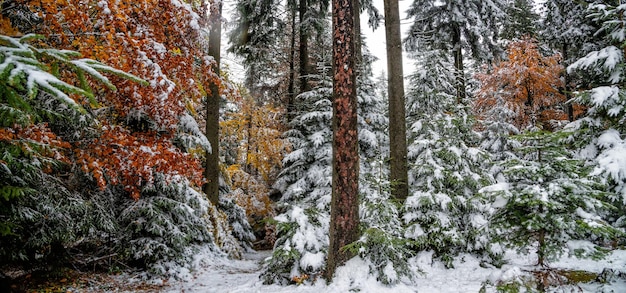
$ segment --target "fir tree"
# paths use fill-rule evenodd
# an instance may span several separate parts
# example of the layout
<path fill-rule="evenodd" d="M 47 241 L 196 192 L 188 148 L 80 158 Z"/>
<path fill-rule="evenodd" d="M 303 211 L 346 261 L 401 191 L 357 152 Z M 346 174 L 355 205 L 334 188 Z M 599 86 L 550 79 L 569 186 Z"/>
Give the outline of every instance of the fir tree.
<path fill-rule="evenodd" d="M 266 264 L 262 277 L 266 283 L 286 283 L 293 282 L 294 278 L 315 278 L 325 266 L 328 239 L 331 173 L 331 123 L 332 113 L 330 100 L 332 87 L 326 72 L 330 69 L 326 66 L 317 70 L 323 74 L 315 76 L 315 82 L 318 86 L 311 91 L 298 95 L 298 102 L 301 112 L 292 121 L 292 129 L 285 132 L 292 145 L 293 150 L 285 156 L 283 169 L 275 185 L 283 194 L 279 207 L 280 215 L 276 217 L 278 236 L 272 257 Z M 383 151 L 388 148 L 387 137 L 383 130 L 387 122 L 386 117 L 376 110 L 384 107 L 380 98 L 376 96 L 374 84 L 370 78 L 372 56 L 365 54 L 359 81 L 358 98 L 359 105 L 358 114 L 360 161 L 360 174 L 367 174 L 380 169 L 379 163 L 384 155 Z M 380 184 L 361 176 L 360 185 L 361 196 L 372 196 L 371 201 L 379 202 L 382 197 L 388 198 L 388 193 L 378 193 Z M 392 252 L 378 249 L 378 254 L 367 255 L 375 258 Z M 381 265 L 373 262 L 372 267 Z"/>
<path fill-rule="evenodd" d="M 479 61 L 494 60 L 501 50 L 497 44 L 495 38 L 502 19 L 506 16 L 504 11 L 506 4 L 504 0 L 490 1 L 478 1 L 474 0 L 468 1 L 448 0 L 444 1 L 434 0 L 415 0 L 407 12 L 408 17 L 414 19 L 408 36 L 406 40 L 408 51 L 440 50 L 447 53 L 454 60 L 455 78 L 454 86 L 456 90 L 457 102 L 464 103 L 467 95 L 466 82 L 465 76 L 466 72 L 463 51 L 471 53 L 472 58 Z"/>
<path fill-rule="evenodd" d="M 508 160 L 503 163 L 503 173 L 509 183 L 497 191 L 493 191 L 495 213 L 491 221 L 491 225 L 495 240 L 522 253 L 528 253 L 530 249 L 534 249 L 538 256 L 537 265 L 546 267 L 549 261 L 556 260 L 568 247 L 570 253 L 579 256 L 597 256 L 602 254 L 602 250 L 597 246 L 577 245 L 576 240 L 590 240 L 599 241 L 612 239 L 622 234 L 601 218 L 613 207 L 606 201 L 606 196 L 601 183 L 589 175 L 589 168 L 583 160 L 573 158 L 559 141 L 569 133 L 559 133 L 533 132 L 518 137 L 524 143 L 518 158 Z"/>
<path fill-rule="evenodd" d="M 276 89 L 275 80 L 280 80 L 286 78 L 280 74 L 280 61 L 285 59 L 279 55 L 284 52 L 287 40 L 284 36 L 284 32 L 287 28 L 287 22 L 279 16 L 285 9 L 280 2 L 271 0 L 237 1 L 233 17 L 233 27 L 229 32 L 230 51 L 243 58 L 243 63 L 247 70 L 245 84 L 254 95 L 264 96 L 263 89 Z"/>
<path fill-rule="evenodd" d="M 596 50 L 604 45 L 602 34 L 595 34 L 598 30 L 598 24 L 593 21 L 588 17 L 587 8 L 590 1 L 580 1 L 556 0 L 543 2 L 541 7 L 543 16 L 539 39 L 553 49 L 561 54 L 562 64 L 567 67 L 578 59 L 591 51 Z M 560 90 L 566 97 L 567 102 L 566 107 L 569 121 L 574 121 L 580 113 L 573 101 L 575 89 L 576 85 L 584 86 L 592 82 L 598 82 L 591 77 L 581 72 L 563 72 L 564 87 Z"/>
<path fill-rule="evenodd" d="M 594 4 L 589 7 L 590 17 L 595 21 L 601 24 L 600 32 L 604 35 L 607 46 L 599 50 L 591 52 L 568 67 L 568 73 L 583 73 L 593 81 L 591 89 L 580 92 L 576 101 L 588 107 L 587 116 L 572 123 L 567 127 L 577 132 L 571 139 L 581 149 L 580 154 L 583 158 L 595 160 L 597 166 L 593 173 L 602 176 L 616 194 L 611 200 L 621 211 L 614 220 L 617 225 L 624 227 L 626 222 L 624 218 L 626 202 L 626 170 L 622 155 L 626 149 L 626 130 L 625 126 L 626 108 L 626 96 L 623 86 L 625 78 L 624 36 L 625 30 L 622 15 L 626 8 L 622 5 L 616 6 L 601 4 Z"/>
<path fill-rule="evenodd" d="M 414 241 L 415 250 L 434 250 L 434 257 L 442 260 L 447 266 L 451 266 L 454 255 L 463 252 L 488 252 L 488 240 L 485 233 L 487 218 L 486 207 L 481 198 L 476 196 L 478 189 L 491 182 L 492 178 L 483 169 L 488 161 L 488 154 L 476 147 L 480 137 L 473 129 L 473 118 L 465 112 L 464 106 L 456 104 L 455 90 L 450 78 L 454 74 L 450 64 L 437 57 L 440 51 L 430 51 L 433 57 L 420 60 L 420 66 L 411 83 L 414 87 L 410 95 L 412 124 L 410 130 L 409 162 L 411 167 L 409 171 L 411 194 L 404 206 L 403 219 L 406 225 L 406 237 Z"/>
<path fill-rule="evenodd" d="M 510 0 L 506 10 L 507 17 L 507 21 L 505 21 L 503 29 L 499 36 L 504 39 L 511 40 L 521 39 L 523 37 L 536 37 L 538 29 L 537 24 L 539 20 L 539 15 L 534 12 L 533 5 L 534 1 L 526 0 Z"/>
<path fill-rule="evenodd" d="M 564 62 L 569 65 L 583 54 L 585 54 L 592 50 L 597 49 L 599 39 L 594 36 L 598 28 L 587 16 L 588 14 L 586 10 L 588 5 L 587 1 L 554 0 L 542 2 L 541 6 L 543 18 L 540 35 L 542 40 L 551 45 L 551 47 L 561 52 Z"/>

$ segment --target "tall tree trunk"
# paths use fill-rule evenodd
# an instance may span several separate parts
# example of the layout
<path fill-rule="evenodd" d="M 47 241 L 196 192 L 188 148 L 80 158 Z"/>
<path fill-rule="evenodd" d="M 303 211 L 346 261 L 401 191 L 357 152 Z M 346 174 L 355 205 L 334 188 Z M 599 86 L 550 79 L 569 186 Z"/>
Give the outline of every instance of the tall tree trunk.
<path fill-rule="evenodd" d="M 570 77 L 567 71 L 568 70 L 564 70 L 564 93 L 566 98 L 568 121 L 574 121 L 574 115 L 573 102 L 571 101 L 572 97 L 572 91 L 570 87 Z M 565 41 L 562 45 L 562 51 L 563 61 L 567 68 L 568 56 L 568 45 Z"/>
<path fill-rule="evenodd" d="M 354 28 L 355 40 L 355 63 L 356 75 L 355 79 L 357 80 L 357 89 L 358 87 L 358 83 L 359 77 L 363 71 L 363 62 L 362 43 L 363 39 L 361 34 L 360 17 L 360 1 L 353 1 Z"/>
<path fill-rule="evenodd" d="M 461 33 L 460 29 L 458 25 L 454 24 L 452 28 L 453 55 L 454 59 L 455 73 L 456 82 L 455 84 L 457 95 L 457 103 L 459 104 L 464 103 L 466 96 L 466 91 L 463 59 L 461 37 Z"/>
<path fill-rule="evenodd" d="M 385 23 L 388 77 L 389 115 L 390 157 L 390 180 L 393 185 L 391 193 L 394 198 L 403 201 L 408 197 L 408 187 L 406 121 L 405 108 L 404 85 L 402 51 L 400 29 L 400 21 L 398 0 L 384 0 Z"/>
<path fill-rule="evenodd" d="M 310 90 L 308 82 L 308 74 L 310 73 L 309 66 L 309 54 L 308 50 L 309 36 L 309 30 L 307 27 L 306 22 L 307 20 L 306 13 L 309 8 L 307 4 L 307 0 L 299 0 L 299 13 L 300 27 L 299 31 L 300 33 L 299 52 L 300 74 L 300 93 Z"/>
<path fill-rule="evenodd" d="M 292 27 L 290 43 L 289 60 L 288 90 L 287 113 L 287 123 L 291 122 L 291 121 L 295 116 L 295 99 L 296 95 L 295 90 L 295 50 L 296 28 L 296 14 L 295 10 L 291 10 L 291 23 Z"/>
<path fill-rule="evenodd" d="M 345 263 L 353 255 L 348 251 L 341 248 L 359 239 L 359 211 L 358 189 L 359 163 L 357 123 L 357 104 L 355 66 L 355 43 L 353 7 L 353 0 L 332 0 L 333 37 L 333 134 L 332 191 L 328 256 L 325 276 L 327 280 L 331 281 L 337 267 Z"/>
<path fill-rule="evenodd" d="M 219 177 L 220 173 L 219 166 L 219 114 L 220 104 L 219 81 L 214 81 L 209 85 L 210 93 L 206 100 L 206 135 L 211 145 L 212 151 L 206 154 L 205 177 L 206 181 L 204 191 L 212 203 L 216 205 L 219 201 Z M 208 54 L 214 58 L 215 62 L 213 66 L 213 70 L 219 77 L 220 71 L 221 41 L 221 24 L 222 0 L 211 0 L 209 22 L 210 26 L 209 43 L 209 47 Z"/>

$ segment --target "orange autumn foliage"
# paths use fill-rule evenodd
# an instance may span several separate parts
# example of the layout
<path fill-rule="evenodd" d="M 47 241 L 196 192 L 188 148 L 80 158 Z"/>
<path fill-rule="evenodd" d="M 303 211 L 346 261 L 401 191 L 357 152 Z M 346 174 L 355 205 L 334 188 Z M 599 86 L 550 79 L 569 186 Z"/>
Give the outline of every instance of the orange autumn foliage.
<path fill-rule="evenodd" d="M 46 123 L 32 124 L 26 127 L 16 125 L 12 127 L 6 127 L 0 128 L 0 142 L 4 142 L 19 148 L 23 153 L 38 159 L 42 166 L 42 170 L 47 173 L 52 172 L 50 159 L 66 163 L 70 162 L 65 152 L 72 146 L 58 137 L 49 129 Z"/>
<path fill-rule="evenodd" d="M 210 69 L 210 61 L 201 49 L 199 31 L 191 26 L 200 24 L 192 18 L 192 12 L 172 4 L 178 0 L 122 1 L 96 1 L 66 0 L 63 1 L 28 1 L 32 11 L 37 12 L 43 20 L 39 33 L 46 35 L 52 46 L 62 49 L 70 49 L 78 51 L 86 58 L 92 58 L 119 69 L 133 74 L 148 81 L 151 85 L 146 87 L 130 81 L 113 78 L 118 88 L 117 92 L 108 92 L 101 96 L 100 102 L 106 106 L 112 106 L 120 117 L 124 118 L 133 113 L 142 113 L 157 122 L 161 128 L 174 128 L 178 118 L 183 112 L 186 99 L 202 96 L 198 85 L 205 84 L 212 78 L 217 78 Z"/>
<path fill-rule="evenodd" d="M 230 102 L 237 106 L 238 111 L 225 114 L 225 120 L 220 123 L 221 138 L 220 147 L 224 149 L 219 152 L 229 155 L 227 161 L 228 165 L 224 171 L 228 183 L 233 191 L 227 196 L 235 200 L 238 205 L 245 209 L 249 220 L 255 231 L 265 231 L 264 239 L 268 245 L 272 246 L 275 240 L 274 227 L 263 220 L 272 218 L 275 214 L 269 195 L 271 186 L 282 166 L 283 155 L 288 151 L 288 143 L 282 136 L 284 129 L 281 119 L 285 109 L 268 105 L 260 105 L 246 94 L 229 96 Z"/>
<path fill-rule="evenodd" d="M 220 83 L 220 79 L 211 69 L 213 59 L 204 52 L 206 45 L 200 29 L 204 20 L 203 7 L 195 7 L 182 0 L 107 1 L 101 0 L 14 0 L 21 5 L 26 5 L 41 21 L 32 24 L 31 30 L 19 32 L 43 34 L 47 46 L 59 49 L 67 49 L 80 52 L 83 57 L 97 60 L 112 67 L 132 74 L 147 81 L 148 86 L 110 74 L 105 74 L 118 90 L 112 90 L 99 85 L 98 81 L 87 78 L 87 84 L 83 86 L 71 71 L 60 70 L 60 78 L 69 83 L 84 88 L 93 88 L 98 105 L 89 104 L 83 97 L 71 96 L 80 104 L 88 108 L 97 120 L 95 137 L 82 138 L 67 145 L 82 170 L 91 174 L 101 188 L 108 184 L 120 185 L 135 199 L 139 198 L 142 186 L 152 183 L 155 173 L 163 173 L 166 179 L 182 176 L 199 186 L 203 183 L 201 158 L 191 156 L 174 146 L 173 139 L 180 116 L 200 103 L 210 82 Z M 0 20 L 0 28 L 4 34 L 17 32 L 3 16 Z M 138 121 L 149 121 L 148 126 L 137 127 Z"/>
<path fill-rule="evenodd" d="M 200 162 L 192 157 L 189 153 L 184 153 L 171 145 L 171 137 L 166 136 L 156 137 L 150 133 L 132 133 L 120 127 L 111 127 L 104 130 L 100 137 L 76 150 L 76 154 L 79 159 L 84 171 L 93 174 L 99 186 L 103 188 L 106 184 L 121 185 L 129 192 L 132 198 L 139 199 L 142 187 L 153 182 L 156 173 L 166 174 L 166 180 L 171 180 L 180 176 L 188 178 L 199 187 L 203 179 Z"/>
<path fill-rule="evenodd" d="M 564 86 L 560 76 L 563 70 L 559 55 L 544 56 L 539 52 L 536 40 L 527 38 L 511 43 L 507 50 L 508 60 L 501 62 L 485 73 L 475 75 L 481 83 L 474 106 L 476 113 L 483 119 L 498 119 L 494 117 L 487 117 L 490 109 L 497 106 L 503 106 L 517 113 L 511 123 L 520 129 L 535 126 L 537 122 L 542 123 L 555 119 L 561 120 L 566 118 L 562 110 L 557 107 L 565 101 L 565 96 L 558 90 Z"/>
<path fill-rule="evenodd" d="M 237 149 L 236 155 L 236 164 L 243 166 L 247 170 L 252 173 L 260 175 L 263 180 L 271 185 L 271 180 L 276 177 L 277 173 L 282 168 L 282 159 L 284 154 L 288 149 L 288 145 L 286 140 L 282 136 L 284 128 L 280 119 L 284 113 L 284 109 L 268 105 L 259 106 L 249 98 L 235 101 L 240 111 L 227 114 L 225 120 L 220 123 L 221 135 L 224 141 L 223 147 L 228 147 Z"/>
<path fill-rule="evenodd" d="M 231 185 L 234 190 L 229 196 L 229 197 L 233 198 L 238 205 L 245 209 L 250 223 L 255 223 L 261 220 L 275 216 L 270 200 L 268 196 L 269 191 L 266 185 L 262 182 L 260 182 L 253 176 L 241 170 L 240 165 L 230 165 L 227 169 Z"/>

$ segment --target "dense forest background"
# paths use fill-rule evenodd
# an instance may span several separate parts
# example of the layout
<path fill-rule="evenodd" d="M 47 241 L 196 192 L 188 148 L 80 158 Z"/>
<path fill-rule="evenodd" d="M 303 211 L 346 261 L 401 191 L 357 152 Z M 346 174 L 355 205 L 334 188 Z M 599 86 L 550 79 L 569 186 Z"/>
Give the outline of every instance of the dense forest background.
<path fill-rule="evenodd" d="M 264 283 L 293 284 L 311 283 L 322 277 L 327 267 L 333 193 L 334 134 L 333 119 L 335 57 L 331 3 L 326 0 L 275 1 L 271 0 L 203 1 L 167 0 L 125 1 L 58 1 L 0 0 L 0 272 L 5 280 L 12 271 L 50 270 L 58 267 L 139 269 L 149 276 L 175 276 L 182 268 L 193 269 L 193 256 L 201 250 L 235 258 L 252 249 L 274 249 L 261 274 Z M 407 263 L 418 252 L 431 251 L 433 260 L 451 268 L 459 255 L 474 254 L 486 266 L 502 267 L 506 250 L 535 255 L 537 268 L 544 269 L 565 254 L 597 259 L 626 245 L 626 104 L 625 79 L 626 5 L 620 1 L 440 0 L 414 0 L 406 12 L 409 29 L 400 44 L 414 65 L 411 73 L 390 64 L 400 56 L 389 55 L 389 76 L 372 72 L 373 60 L 360 32 L 386 24 L 388 35 L 392 25 L 387 11 L 381 13 L 370 0 L 355 1 L 355 62 L 349 66 L 356 74 L 358 159 L 359 238 L 340 250 L 362 257 L 380 282 L 392 285 L 417 274 Z M 220 61 L 221 38 L 245 68 L 243 76 L 234 76 Z M 223 6 L 234 11 L 230 20 L 222 17 Z M 371 28 L 359 27 L 363 16 Z M 525 286 L 525 281 L 500 286 Z"/>

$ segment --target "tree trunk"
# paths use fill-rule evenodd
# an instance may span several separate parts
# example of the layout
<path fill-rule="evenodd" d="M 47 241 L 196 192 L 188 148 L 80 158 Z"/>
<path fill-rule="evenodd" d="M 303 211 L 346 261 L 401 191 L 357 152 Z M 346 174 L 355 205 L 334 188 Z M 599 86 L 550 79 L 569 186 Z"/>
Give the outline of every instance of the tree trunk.
<path fill-rule="evenodd" d="M 388 77 L 389 115 L 390 162 L 390 180 L 392 183 L 392 189 L 391 193 L 394 198 L 403 201 L 408 197 L 407 148 L 404 85 L 402 53 L 400 27 L 400 21 L 398 0 L 384 0 L 385 23 Z"/>
<path fill-rule="evenodd" d="M 299 11 L 300 27 L 299 31 L 300 33 L 299 52 L 300 74 L 300 93 L 310 90 L 308 82 L 309 66 L 309 55 L 308 51 L 309 35 L 309 30 L 305 24 L 306 20 L 306 13 L 309 8 L 307 4 L 307 0 L 299 0 Z"/>
<path fill-rule="evenodd" d="M 217 205 L 219 201 L 219 177 L 220 173 L 219 166 L 219 112 L 220 104 L 219 81 L 216 80 L 209 85 L 210 92 L 206 100 L 206 135 L 211 145 L 212 151 L 206 153 L 205 179 L 207 181 L 204 187 L 204 191 L 212 203 Z M 221 37 L 221 23 L 222 1 L 218 0 L 211 1 L 209 23 L 211 27 L 209 37 L 209 47 L 208 54 L 214 58 L 213 70 L 219 77 L 220 71 Z"/>
<path fill-rule="evenodd" d="M 574 113 L 573 102 L 571 101 L 572 97 L 571 93 L 572 91 L 569 84 L 570 82 L 570 77 L 567 71 L 568 70 L 564 70 L 564 91 L 566 99 L 567 107 L 567 111 L 568 119 L 570 122 L 574 121 Z M 568 57 L 568 45 L 565 41 L 562 46 L 562 50 L 563 62 L 565 63 L 565 67 L 567 67 Z"/>
<path fill-rule="evenodd" d="M 291 10 L 291 23 L 292 27 L 290 43 L 289 60 L 288 90 L 287 113 L 287 125 L 295 116 L 295 99 L 296 95 L 295 90 L 295 50 L 296 28 L 296 24 L 295 20 L 296 18 L 296 14 L 295 10 Z"/>
<path fill-rule="evenodd" d="M 546 253 L 545 248 L 546 250 L 545 243 L 545 235 L 546 233 L 544 229 L 540 229 L 538 237 L 538 247 L 537 251 L 538 257 L 538 266 L 544 267 L 545 265 L 545 257 Z"/>
<path fill-rule="evenodd" d="M 461 33 L 460 29 L 458 25 L 453 25 L 452 30 L 453 53 L 454 59 L 455 72 L 456 84 L 455 84 L 457 95 L 457 103 L 460 104 L 465 102 L 466 95 L 466 91 L 463 59 L 461 37 Z"/>
<path fill-rule="evenodd" d="M 357 122 L 357 107 L 355 65 L 355 42 L 353 8 L 353 0 L 332 0 L 333 37 L 333 158 L 332 191 L 328 256 L 325 277 L 330 283 L 337 267 L 345 263 L 353 255 L 348 251 L 341 249 L 359 238 L 359 212 L 358 187 L 359 166 Z"/>
<path fill-rule="evenodd" d="M 354 49 L 355 47 L 355 63 L 356 75 L 355 79 L 357 80 L 357 87 L 358 89 L 359 78 L 363 71 L 363 64 L 362 43 L 363 39 L 361 34 L 360 19 L 360 1 L 354 1 L 353 4 L 354 28 L 355 42 Z"/>

